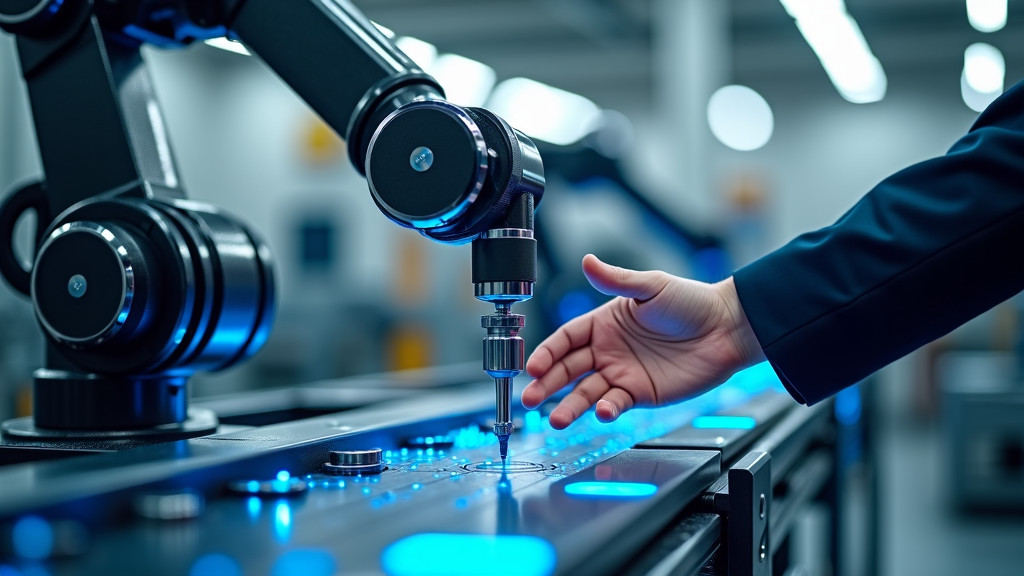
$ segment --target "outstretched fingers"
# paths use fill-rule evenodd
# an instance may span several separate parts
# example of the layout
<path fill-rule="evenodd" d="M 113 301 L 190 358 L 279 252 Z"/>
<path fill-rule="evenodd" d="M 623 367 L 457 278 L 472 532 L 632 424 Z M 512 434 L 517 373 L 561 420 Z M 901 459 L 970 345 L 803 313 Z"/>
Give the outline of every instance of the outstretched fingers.
<path fill-rule="evenodd" d="M 569 353 L 590 343 L 593 324 L 593 313 L 591 312 L 568 322 L 539 344 L 528 360 L 525 368 L 528 374 L 536 378 L 540 378 L 551 370 L 554 365 Z"/>
<path fill-rule="evenodd" d="M 595 360 L 592 349 L 587 346 L 570 352 L 565 357 L 554 364 L 548 371 L 532 382 L 523 390 L 522 401 L 527 408 L 533 408 L 537 406 L 554 393 L 575 380 L 595 369 Z"/>
<path fill-rule="evenodd" d="M 572 392 L 562 399 L 558 406 L 550 413 L 549 420 L 554 429 L 563 429 L 581 416 L 610 390 L 611 386 L 600 373 L 593 373 L 581 380 L 575 387 Z"/>
<path fill-rule="evenodd" d="M 602 422 L 611 422 L 617 419 L 623 413 L 634 407 L 635 401 L 633 397 L 624 389 L 612 387 L 602 397 L 596 404 L 595 411 L 597 418 Z"/>

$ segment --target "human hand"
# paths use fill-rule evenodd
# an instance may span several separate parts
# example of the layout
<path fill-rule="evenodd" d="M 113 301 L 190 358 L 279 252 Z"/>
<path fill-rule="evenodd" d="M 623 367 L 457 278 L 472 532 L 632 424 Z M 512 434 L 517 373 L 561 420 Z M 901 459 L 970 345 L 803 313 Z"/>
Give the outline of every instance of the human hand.
<path fill-rule="evenodd" d="M 579 378 L 583 377 L 550 415 L 551 426 L 562 430 L 595 404 L 597 418 L 608 423 L 635 406 L 659 406 L 695 397 L 725 381 L 734 373 L 765 358 L 742 309 L 731 277 L 714 285 L 669 275 L 660 271 L 634 271 L 607 265 L 591 254 L 583 258 L 583 270 L 590 283 L 602 293 L 619 296 L 600 307 L 565 324 L 539 345 L 526 363 L 526 371 L 535 378 L 522 392 L 522 403 L 528 408 L 535 408 L 555 392 Z"/>

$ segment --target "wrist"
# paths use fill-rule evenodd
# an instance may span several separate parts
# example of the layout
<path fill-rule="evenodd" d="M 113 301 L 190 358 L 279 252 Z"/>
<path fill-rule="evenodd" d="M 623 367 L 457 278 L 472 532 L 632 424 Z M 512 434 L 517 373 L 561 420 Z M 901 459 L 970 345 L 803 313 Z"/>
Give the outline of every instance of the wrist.
<path fill-rule="evenodd" d="M 760 344 L 740 302 L 733 278 L 731 275 L 730 277 L 714 285 L 717 292 L 724 305 L 726 317 L 726 324 L 729 328 L 729 337 L 733 343 L 739 358 L 739 368 L 744 368 L 765 360 L 766 358 Z"/>

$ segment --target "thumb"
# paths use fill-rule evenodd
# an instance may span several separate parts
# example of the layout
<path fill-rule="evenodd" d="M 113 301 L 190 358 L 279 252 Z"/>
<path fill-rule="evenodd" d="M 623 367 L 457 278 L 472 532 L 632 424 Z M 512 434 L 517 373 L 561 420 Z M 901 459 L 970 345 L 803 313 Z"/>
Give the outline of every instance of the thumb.
<path fill-rule="evenodd" d="M 587 254 L 582 261 L 583 272 L 593 287 L 604 294 L 646 300 L 655 297 L 664 287 L 668 280 L 665 274 L 654 271 L 636 271 L 610 265 L 600 260 L 592 254 Z"/>

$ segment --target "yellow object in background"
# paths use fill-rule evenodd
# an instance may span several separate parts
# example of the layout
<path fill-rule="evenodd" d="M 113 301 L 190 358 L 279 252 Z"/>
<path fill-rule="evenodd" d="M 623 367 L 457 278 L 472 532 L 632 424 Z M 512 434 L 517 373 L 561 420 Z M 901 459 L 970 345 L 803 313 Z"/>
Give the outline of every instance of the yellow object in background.
<path fill-rule="evenodd" d="M 424 368 L 432 365 L 432 340 L 430 331 L 417 324 L 406 324 L 397 326 L 389 335 L 387 340 L 386 369 L 391 371 Z"/>
<path fill-rule="evenodd" d="M 32 390 L 31 386 L 24 386 L 17 389 L 16 396 L 16 403 L 15 407 L 16 413 L 16 417 L 32 416 Z"/>
<path fill-rule="evenodd" d="M 304 157 L 312 164 L 326 164 L 345 157 L 345 143 L 323 120 L 316 116 L 312 116 L 303 132 L 302 147 Z"/>

